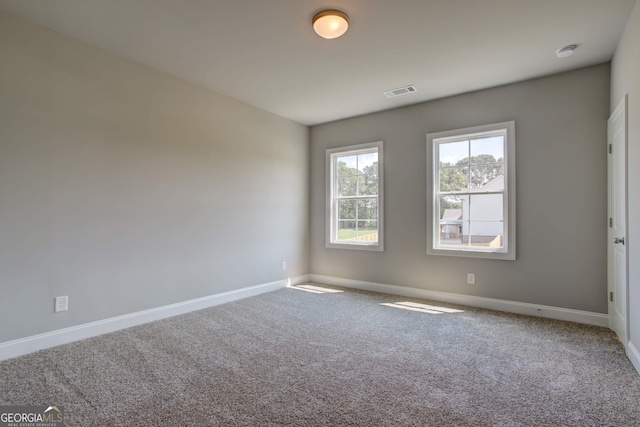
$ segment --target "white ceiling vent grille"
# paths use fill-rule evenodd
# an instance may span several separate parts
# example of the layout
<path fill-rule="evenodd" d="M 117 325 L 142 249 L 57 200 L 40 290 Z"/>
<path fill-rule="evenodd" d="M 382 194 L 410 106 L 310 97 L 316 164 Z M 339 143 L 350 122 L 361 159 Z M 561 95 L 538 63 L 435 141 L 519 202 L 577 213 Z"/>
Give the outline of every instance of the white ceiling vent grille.
<path fill-rule="evenodd" d="M 404 95 L 415 92 L 418 90 L 413 85 L 409 85 L 407 86 L 406 86 L 387 91 L 384 92 L 384 95 L 388 98 L 392 98 Z"/>

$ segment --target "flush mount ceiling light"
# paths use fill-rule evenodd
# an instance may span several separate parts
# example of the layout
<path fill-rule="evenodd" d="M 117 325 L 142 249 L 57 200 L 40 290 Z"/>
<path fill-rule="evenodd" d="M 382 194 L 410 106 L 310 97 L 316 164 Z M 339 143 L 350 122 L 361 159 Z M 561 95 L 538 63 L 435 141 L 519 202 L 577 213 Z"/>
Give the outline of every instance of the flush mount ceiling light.
<path fill-rule="evenodd" d="M 572 55 L 577 47 L 577 45 L 568 45 L 566 46 L 561 48 L 556 51 L 556 56 L 559 58 L 564 58 L 569 56 Z"/>
<path fill-rule="evenodd" d="M 349 22 L 348 16 L 344 13 L 337 10 L 325 10 L 315 15 L 312 21 L 314 30 L 321 37 L 328 39 L 332 39 L 340 37 L 347 31 Z"/>

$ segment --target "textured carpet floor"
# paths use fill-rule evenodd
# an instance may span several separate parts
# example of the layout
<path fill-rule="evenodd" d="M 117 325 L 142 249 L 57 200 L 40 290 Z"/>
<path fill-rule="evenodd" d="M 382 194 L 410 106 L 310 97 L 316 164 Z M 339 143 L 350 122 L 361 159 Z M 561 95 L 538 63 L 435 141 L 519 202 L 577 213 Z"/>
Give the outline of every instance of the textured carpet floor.
<path fill-rule="evenodd" d="M 602 328 L 363 292 L 318 293 L 286 289 L 31 354 L 0 363 L 0 404 L 55 404 L 64 406 L 67 426 L 104 425 L 143 426 L 275 425 L 312 426 L 640 426 L 640 380 L 612 332 Z M 401 304 L 407 301 L 433 305 L 440 308 Z"/>

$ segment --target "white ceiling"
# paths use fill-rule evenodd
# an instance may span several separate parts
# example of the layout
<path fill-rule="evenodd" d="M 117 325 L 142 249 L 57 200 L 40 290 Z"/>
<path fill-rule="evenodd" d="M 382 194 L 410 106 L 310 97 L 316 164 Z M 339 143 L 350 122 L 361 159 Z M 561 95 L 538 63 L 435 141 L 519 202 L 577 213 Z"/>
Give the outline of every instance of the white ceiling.
<path fill-rule="evenodd" d="M 122 56 L 211 89 L 306 125 L 312 125 L 597 64 L 609 61 L 636 0 L 0 0 L 0 7 L 19 16 Z M 345 36 L 334 40 L 321 39 L 312 30 L 311 19 L 319 10 L 336 7 L 350 15 L 350 27 Z M 381 92 L 409 84 L 415 85 L 418 92 L 392 99 L 385 98 Z M 578 48 L 572 57 L 556 59 L 555 50 L 567 44 L 578 44 Z"/>

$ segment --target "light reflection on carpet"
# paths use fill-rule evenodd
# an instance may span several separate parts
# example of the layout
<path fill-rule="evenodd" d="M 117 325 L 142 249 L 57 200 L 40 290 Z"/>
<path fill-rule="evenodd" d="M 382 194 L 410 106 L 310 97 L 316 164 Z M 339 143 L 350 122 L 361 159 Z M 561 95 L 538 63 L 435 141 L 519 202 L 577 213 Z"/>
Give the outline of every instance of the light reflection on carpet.
<path fill-rule="evenodd" d="M 421 312 L 431 314 L 442 314 L 463 313 L 463 310 L 449 308 L 418 303 L 412 302 L 399 302 L 395 303 L 381 303 L 381 305 L 389 307 Z"/>
<path fill-rule="evenodd" d="M 293 289 L 304 291 L 312 293 L 316 293 L 320 294 L 327 293 L 343 293 L 344 291 L 317 286 L 313 285 L 297 285 L 295 286 L 288 286 L 288 288 Z"/>

